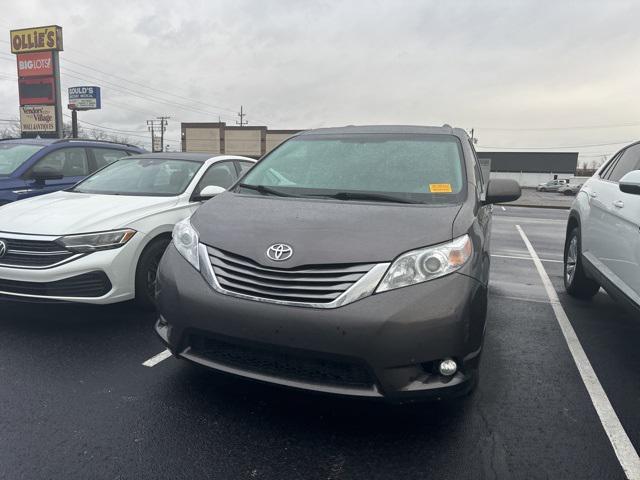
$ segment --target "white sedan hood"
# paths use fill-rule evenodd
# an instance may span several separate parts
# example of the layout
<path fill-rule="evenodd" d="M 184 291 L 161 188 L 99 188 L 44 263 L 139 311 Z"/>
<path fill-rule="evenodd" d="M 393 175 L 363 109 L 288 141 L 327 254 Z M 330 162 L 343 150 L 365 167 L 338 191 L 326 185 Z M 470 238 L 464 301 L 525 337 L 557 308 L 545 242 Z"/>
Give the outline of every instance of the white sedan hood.
<path fill-rule="evenodd" d="M 133 222 L 149 215 L 170 209 L 180 201 L 174 197 L 128 196 L 76 193 L 60 191 L 15 202 L 0 207 L 0 232 L 47 235 L 64 235 L 102 231 L 129 226 Z"/>

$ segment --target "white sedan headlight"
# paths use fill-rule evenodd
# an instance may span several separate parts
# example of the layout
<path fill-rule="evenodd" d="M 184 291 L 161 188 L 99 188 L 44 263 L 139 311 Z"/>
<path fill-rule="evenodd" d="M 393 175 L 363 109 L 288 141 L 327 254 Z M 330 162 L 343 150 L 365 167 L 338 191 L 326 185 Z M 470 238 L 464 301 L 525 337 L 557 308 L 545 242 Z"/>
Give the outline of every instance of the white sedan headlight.
<path fill-rule="evenodd" d="M 375 292 L 378 293 L 435 279 L 459 270 L 472 256 L 473 250 L 471 239 L 466 234 L 448 243 L 438 245 L 408 252 L 400 256 L 389 268 Z"/>
<path fill-rule="evenodd" d="M 66 236 L 57 239 L 57 242 L 68 250 L 80 253 L 86 253 L 103 250 L 119 248 L 126 244 L 137 232 L 132 229 L 122 229 L 110 231 Z"/>
<path fill-rule="evenodd" d="M 200 270 L 199 261 L 198 244 L 199 246 L 199 236 L 197 231 L 192 226 L 188 218 L 177 223 L 173 230 L 173 243 L 177 250 L 192 266 L 198 270 Z"/>

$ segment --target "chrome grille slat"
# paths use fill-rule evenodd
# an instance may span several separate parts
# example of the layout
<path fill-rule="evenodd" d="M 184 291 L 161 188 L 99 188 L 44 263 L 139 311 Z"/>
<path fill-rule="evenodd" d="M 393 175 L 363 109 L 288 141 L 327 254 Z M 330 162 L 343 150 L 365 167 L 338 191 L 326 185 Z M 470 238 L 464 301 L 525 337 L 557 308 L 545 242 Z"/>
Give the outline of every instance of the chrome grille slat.
<path fill-rule="evenodd" d="M 211 247 L 207 247 L 206 252 L 208 253 L 213 273 L 220 287 L 225 291 L 249 296 L 259 300 L 270 301 L 284 301 L 314 304 L 331 303 L 337 299 L 373 268 L 374 264 L 353 264 L 322 266 L 308 265 L 289 269 L 283 268 L 265 267 L 250 259 Z"/>
<path fill-rule="evenodd" d="M 244 292 L 250 292 L 259 296 L 264 296 L 280 298 L 295 299 L 306 298 L 304 299 L 322 300 L 331 301 L 338 297 L 343 292 L 336 292 L 324 294 L 310 292 L 290 293 L 279 291 L 276 289 L 265 289 L 242 284 L 238 282 L 232 282 L 225 278 L 219 278 L 219 283 L 226 288 L 231 287 L 230 290 L 241 290 Z"/>
<path fill-rule="evenodd" d="M 222 268 L 227 270 L 236 272 L 240 274 L 254 277 L 260 279 L 267 279 L 284 282 L 297 282 L 304 283 L 308 282 L 315 283 L 329 283 L 356 282 L 363 274 L 353 274 L 349 273 L 344 275 L 327 277 L 323 274 L 320 276 L 297 276 L 289 274 L 280 275 L 269 273 L 263 273 L 259 271 L 238 267 L 232 264 L 221 260 L 215 257 L 210 257 L 213 267 Z"/>
<path fill-rule="evenodd" d="M 327 285 L 290 284 L 277 282 L 277 284 L 251 279 L 253 278 L 239 276 L 225 271 L 219 268 L 214 268 L 214 272 L 218 278 L 223 277 L 257 286 L 258 287 L 265 287 L 272 288 L 276 287 L 279 289 L 301 291 L 337 291 L 342 292 L 351 286 L 353 282 L 342 283 Z"/>
<path fill-rule="evenodd" d="M 46 252 L 30 251 L 18 250 L 11 249 L 7 250 L 7 254 L 23 255 L 42 256 L 65 255 L 70 255 L 71 252 L 67 251 L 68 250 Z"/>
<path fill-rule="evenodd" d="M 376 264 L 353 264 L 342 267 L 335 268 L 331 267 L 305 268 L 281 269 L 265 267 L 253 261 L 240 256 L 236 255 L 211 247 L 207 247 L 210 255 L 214 257 L 245 266 L 250 268 L 257 269 L 263 272 L 270 272 L 282 275 L 296 275 L 309 273 L 315 275 L 324 274 L 366 273 Z"/>

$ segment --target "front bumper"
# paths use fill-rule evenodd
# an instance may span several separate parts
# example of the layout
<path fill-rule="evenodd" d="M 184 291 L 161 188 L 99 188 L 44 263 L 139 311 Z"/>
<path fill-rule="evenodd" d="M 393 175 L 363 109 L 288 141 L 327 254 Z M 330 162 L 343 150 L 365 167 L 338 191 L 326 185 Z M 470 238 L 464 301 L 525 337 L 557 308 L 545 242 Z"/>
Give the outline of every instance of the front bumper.
<path fill-rule="evenodd" d="M 135 297 L 135 267 L 137 260 L 137 252 L 141 247 L 143 236 L 137 233 L 126 245 L 117 249 L 94 252 L 51 268 L 33 269 L 18 267 L 0 267 L 0 296 L 16 300 L 31 301 L 76 302 L 94 304 L 109 304 L 129 300 Z M 78 295 L 74 294 L 74 283 L 78 285 L 78 292 L 87 286 L 78 280 L 89 276 L 107 275 L 104 284 L 109 288 L 102 290 L 97 288 L 93 291 L 100 293 Z M 60 285 L 68 284 L 71 288 L 59 289 Z"/>
<path fill-rule="evenodd" d="M 468 390 L 475 381 L 484 332 L 486 313 L 486 287 L 462 271 L 436 280 L 371 296 L 336 309 L 321 309 L 287 306 L 248 300 L 218 293 L 170 245 L 160 265 L 158 306 L 161 316 L 155 329 L 175 355 L 218 370 L 254 379 L 287 386 L 323 392 L 404 401 L 429 397 L 455 396 Z M 453 377 L 444 377 L 436 372 L 437 361 L 453 357 L 461 368 Z"/>

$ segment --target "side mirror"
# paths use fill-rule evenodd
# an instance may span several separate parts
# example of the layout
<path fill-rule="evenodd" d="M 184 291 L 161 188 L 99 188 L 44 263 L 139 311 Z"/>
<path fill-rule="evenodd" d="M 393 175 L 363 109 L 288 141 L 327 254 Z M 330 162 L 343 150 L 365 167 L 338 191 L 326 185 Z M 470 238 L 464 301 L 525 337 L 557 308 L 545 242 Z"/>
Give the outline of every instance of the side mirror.
<path fill-rule="evenodd" d="M 40 185 L 44 185 L 47 180 L 59 180 L 64 178 L 64 175 L 59 171 L 51 169 L 42 169 L 40 170 L 33 170 L 31 173 L 31 177 L 36 183 Z"/>
<path fill-rule="evenodd" d="M 208 185 L 201 190 L 198 194 L 194 196 L 194 199 L 200 201 L 207 200 L 217 195 L 226 191 L 227 190 L 223 187 L 212 185 Z"/>
<path fill-rule="evenodd" d="M 521 189 L 519 185 L 515 180 L 507 179 L 493 179 L 488 182 L 485 204 L 503 203 L 517 200 L 521 195 Z"/>
<path fill-rule="evenodd" d="M 622 177 L 619 182 L 619 188 L 622 192 L 632 194 L 640 195 L 640 170 L 635 170 L 629 172 Z"/>

